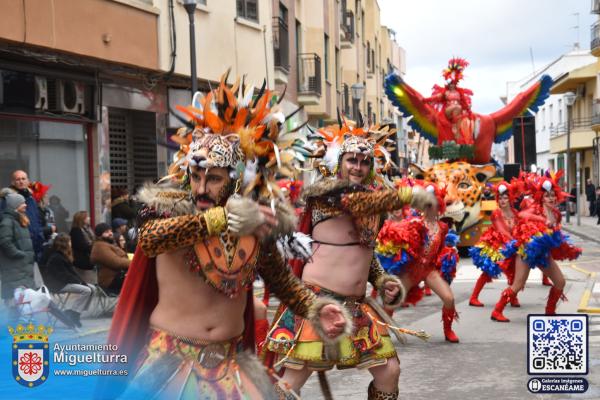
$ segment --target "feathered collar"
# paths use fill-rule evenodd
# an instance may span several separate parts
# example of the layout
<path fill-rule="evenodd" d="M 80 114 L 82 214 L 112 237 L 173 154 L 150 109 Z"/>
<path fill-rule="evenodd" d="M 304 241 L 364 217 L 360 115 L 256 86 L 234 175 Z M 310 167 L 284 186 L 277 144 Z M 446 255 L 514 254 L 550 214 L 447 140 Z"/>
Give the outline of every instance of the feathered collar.
<path fill-rule="evenodd" d="M 138 201 L 142 203 L 146 206 L 154 209 L 160 214 L 167 214 L 171 216 L 177 216 L 195 214 L 196 210 L 189 196 L 189 192 L 172 185 L 160 184 L 145 184 L 138 192 L 137 197 Z"/>

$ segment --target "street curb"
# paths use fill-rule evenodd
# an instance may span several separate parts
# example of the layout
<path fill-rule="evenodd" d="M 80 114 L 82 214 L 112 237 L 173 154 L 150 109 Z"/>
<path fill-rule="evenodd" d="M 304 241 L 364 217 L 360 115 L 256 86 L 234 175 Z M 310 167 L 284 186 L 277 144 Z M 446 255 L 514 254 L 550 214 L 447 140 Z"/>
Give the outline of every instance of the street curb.
<path fill-rule="evenodd" d="M 563 225 L 561 228 L 565 231 L 582 239 L 583 239 L 594 242 L 597 244 L 600 244 L 600 239 L 589 236 L 571 229 Z"/>
<path fill-rule="evenodd" d="M 600 314 L 600 308 L 593 307 L 589 307 L 589 303 L 594 285 L 596 282 L 596 273 L 588 271 L 575 265 L 572 264 L 567 266 L 575 270 L 588 276 L 586 283 L 586 285 L 578 306 L 577 312 L 592 314 Z"/>

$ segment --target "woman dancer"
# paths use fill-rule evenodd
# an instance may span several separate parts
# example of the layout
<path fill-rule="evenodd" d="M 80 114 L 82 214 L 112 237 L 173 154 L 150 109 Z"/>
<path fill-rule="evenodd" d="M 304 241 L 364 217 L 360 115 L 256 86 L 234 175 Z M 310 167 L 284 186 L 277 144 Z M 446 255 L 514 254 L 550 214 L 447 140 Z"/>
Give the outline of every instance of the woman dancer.
<path fill-rule="evenodd" d="M 428 286 L 439 296 L 443 303 L 442 314 L 443 328 L 446 341 L 458 344 L 459 338 L 452 329 L 452 322 L 459 317 L 455 309 L 454 296 L 450 287 L 450 283 L 454 277 L 458 260 L 458 254 L 455 246 L 459 237 L 453 231 L 449 231 L 447 224 L 439 220 L 439 216 L 444 212 L 445 204 L 444 199 L 445 191 L 431 184 L 426 186 L 426 191 L 433 192 L 438 201 L 434 202 L 423 211 L 423 216 L 410 217 L 401 221 L 387 220 L 378 235 L 376 251 L 382 266 L 388 273 L 397 275 L 408 292 L 405 302 L 415 304 L 423 297 L 423 289 L 419 287 L 419 283 L 423 281 Z"/>
<path fill-rule="evenodd" d="M 518 216 L 513 206 L 517 194 L 515 188 L 503 180 L 493 188 L 498 207 L 491 215 L 492 226 L 486 230 L 476 245 L 470 248 L 469 252 L 476 267 L 483 270 L 476 283 L 469 301 L 470 306 L 481 307 L 485 305 L 479 301 L 478 297 L 485 284 L 500 276 L 501 272 L 505 273 L 509 285 L 513 284 L 515 272 L 515 256 L 517 248 L 512 232 L 517 222 Z M 521 307 L 516 294 L 510 301 L 512 307 Z"/>
<path fill-rule="evenodd" d="M 515 277 L 513 283 L 502 292 L 501 296 L 492 313 L 491 319 L 500 322 L 511 322 L 502 313 L 507 303 L 513 299 L 519 291 L 523 289 L 531 268 L 539 267 L 550 279 L 553 284 L 550 290 L 545 311 L 546 315 L 554 315 L 556 311 L 556 306 L 559 299 L 566 299 L 563 294 L 565 279 L 555 260 L 576 259 L 581 253 L 581 249 L 570 244 L 567 236 L 561 232 L 561 215 L 557 205 L 566 201 L 567 193 L 563 192 L 557 182 L 562 175 L 562 170 L 553 175 L 548 174 L 544 177 L 530 176 L 524 178 L 526 188 L 530 193 L 533 199 L 528 206 L 519 213 L 519 219 L 513 231 L 513 236 L 519 245 L 515 263 Z"/>

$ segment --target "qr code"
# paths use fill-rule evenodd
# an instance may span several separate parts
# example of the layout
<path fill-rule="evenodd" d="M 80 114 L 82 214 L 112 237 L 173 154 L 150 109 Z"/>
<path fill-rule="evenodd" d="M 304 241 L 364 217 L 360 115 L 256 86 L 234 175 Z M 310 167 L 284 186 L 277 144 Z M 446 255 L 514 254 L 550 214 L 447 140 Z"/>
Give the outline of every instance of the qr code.
<path fill-rule="evenodd" d="M 587 314 L 579 315 L 556 315 L 552 316 L 540 315 L 528 315 L 528 374 L 563 374 L 568 375 L 588 373 L 588 342 L 587 337 L 588 325 Z"/>

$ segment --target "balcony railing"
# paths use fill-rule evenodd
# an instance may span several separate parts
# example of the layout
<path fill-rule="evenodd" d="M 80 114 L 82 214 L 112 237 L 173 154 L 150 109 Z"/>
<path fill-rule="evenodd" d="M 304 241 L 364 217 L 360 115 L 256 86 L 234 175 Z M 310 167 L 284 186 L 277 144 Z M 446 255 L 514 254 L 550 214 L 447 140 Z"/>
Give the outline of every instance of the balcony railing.
<path fill-rule="evenodd" d="M 600 14 L 600 0 L 592 0 L 591 11 L 592 14 Z"/>
<path fill-rule="evenodd" d="M 315 94 L 319 96 L 321 95 L 321 59 L 316 53 L 300 53 L 298 56 L 298 94 Z"/>
<path fill-rule="evenodd" d="M 288 26 L 286 21 L 280 17 L 273 17 L 273 36 L 274 58 L 274 66 L 282 68 L 289 72 L 289 43 Z"/>
<path fill-rule="evenodd" d="M 591 26 L 591 35 L 590 33 L 591 40 L 590 49 L 593 50 L 599 47 L 600 47 L 600 21 L 595 23 Z"/>
<path fill-rule="evenodd" d="M 571 131 L 581 129 L 591 129 L 593 122 L 593 118 L 580 118 L 576 119 L 571 119 Z M 562 123 L 551 126 L 549 130 L 550 132 L 550 137 L 555 137 L 567 133 L 567 123 Z"/>
<path fill-rule="evenodd" d="M 352 11 L 346 10 L 343 14 L 343 18 L 341 22 L 341 26 L 342 40 L 343 42 L 347 42 L 354 43 L 355 32 L 354 19 L 354 15 Z"/>

